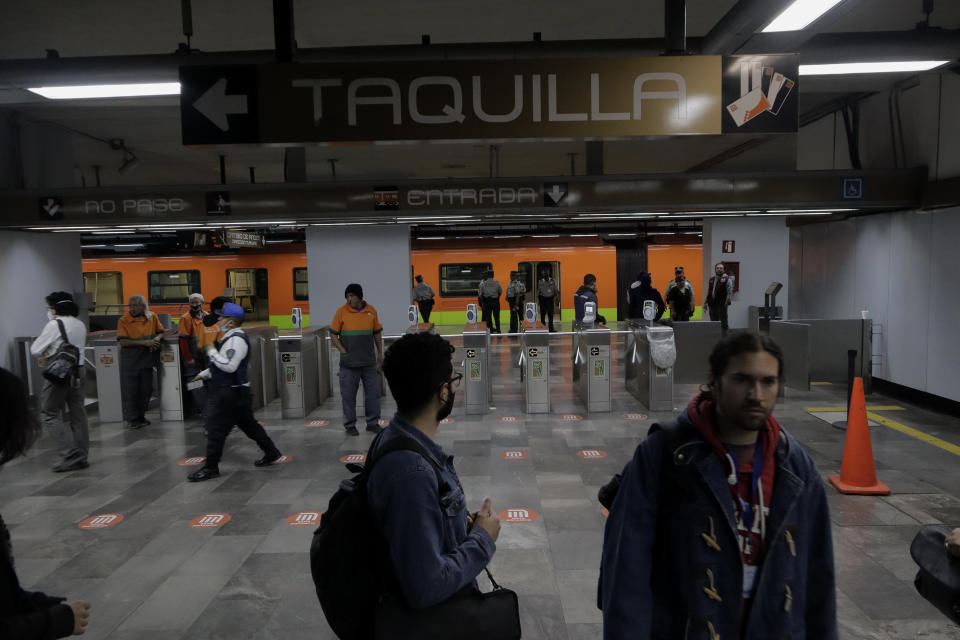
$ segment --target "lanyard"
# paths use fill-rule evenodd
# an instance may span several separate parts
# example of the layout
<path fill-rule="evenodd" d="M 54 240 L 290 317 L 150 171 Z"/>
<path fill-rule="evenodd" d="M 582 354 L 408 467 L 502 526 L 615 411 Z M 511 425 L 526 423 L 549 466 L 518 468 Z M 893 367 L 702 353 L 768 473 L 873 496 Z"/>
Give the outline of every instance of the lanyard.
<path fill-rule="evenodd" d="M 762 474 L 763 449 L 761 440 L 755 448 L 753 465 L 751 475 L 751 492 L 748 500 L 744 500 L 740 495 L 738 490 L 737 496 L 742 513 L 744 523 L 747 531 L 752 531 L 754 519 L 753 502 L 753 497 L 759 492 L 759 481 Z M 736 460 L 735 456 L 731 456 L 732 460 Z M 739 469 L 737 474 L 739 477 Z"/>

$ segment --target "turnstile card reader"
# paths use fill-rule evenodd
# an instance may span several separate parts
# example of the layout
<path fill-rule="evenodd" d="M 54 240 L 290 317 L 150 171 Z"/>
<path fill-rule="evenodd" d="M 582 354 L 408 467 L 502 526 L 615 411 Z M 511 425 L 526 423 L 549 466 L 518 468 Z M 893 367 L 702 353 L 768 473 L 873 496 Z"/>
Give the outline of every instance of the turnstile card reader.
<path fill-rule="evenodd" d="M 303 418 L 310 414 L 318 405 L 318 372 L 317 343 L 315 334 L 309 333 L 302 336 L 285 336 L 278 338 L 281 384 L 282 418 Z"/>
<path fill-rule="evenodd" d="M 550 335 L 545 326 L 535 320 L 531 322 L 524 319 L 521 340 L 521 355 L 520 359 L 521 379 L 525 411 L 529 413 L 549 413 L 551 408 L 550 399 Z M 531 310 L 528 304 L 525 315 Z M 535 318 L 536 304 L 533 308 Z"/>
<path fill-rule="evenodd" d="M 88 337 L 88 344 L 93 347 L 93 359 L 96 372 L 96 383 L 99 419 L 101 423 L 110 422 L 119 422 L 123 420 L 120 365 L 120 352 L 121 348 L 116 337 L 116 331 L 111 330 L 91 333 Z"/>
<path fill-rule="evenodd" d="M 463 332 L 464 364 L 464 379 L 465 413 L 469 415 L 474 414 L 486 414 L 489 410 L 492 394 L 492 382 L 489 361 L 489 328 L 484 324 L 473 323 L 465 325 Z M 476 312 L 475 305 L 468 305 L 474 307 L 474 317 Z"/>
<path fill-rule="evenodd" d="M 530 323 L 532 325 L 536 325 L 538 318 L 538 306 L 536 302 L 527 302 L 525 305 L 524 320 L 526 323 Z"/>
<path fill-rule="evenodd" d="M 588 412 L 609 412 L 611 408 L 611 353 L 611 332 L 605 327 L 587 327 L 579 325 L 574 336 L 574 354 L 573 381 L 576 394 L 584 403 Z"/>
<path fill-rule="evenodd" d="M 647 327 L 628 320 L 628 326 L 632 332 L 628 336 L 624 370 L 626 389 L 650 411 L 673 411 L 673 365 L 659 366 L 655 360 L 653 350 L 665 351 L 664 347 L 671 347 L 674 340 L 673 328 L 664 326 L 653 326 Z M 673 362 L 677 358 L 673 347 Z"/>
<path fill-rule="evenodd" d="M 466 322 L 467 326 L 473 325 L 478 323 L 479 319 L 478 312 L 476 304 L 468 304 L 466 311 Z"/>

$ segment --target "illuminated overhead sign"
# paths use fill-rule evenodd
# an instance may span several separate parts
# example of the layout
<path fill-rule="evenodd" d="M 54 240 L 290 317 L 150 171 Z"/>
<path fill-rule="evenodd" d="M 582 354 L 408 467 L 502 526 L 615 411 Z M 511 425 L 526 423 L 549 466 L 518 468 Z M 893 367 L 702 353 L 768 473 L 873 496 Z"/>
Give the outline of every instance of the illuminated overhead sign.
<path fill-rule="evenodd" d="M 185 145 L 505 139 L 608 138 L 656 135 L 720 134 L 756 120 L 750 130 L 796 131 L 797 55 L 770 56 L 683 56 L 679 57 L 417 62 L 364 64 L 278 64 L 218 67 L 188 66 L 180 67 L 182 132 Z M 724 79 L 728 73 L 736 74 L 736 86 L 728 90 Z"/>

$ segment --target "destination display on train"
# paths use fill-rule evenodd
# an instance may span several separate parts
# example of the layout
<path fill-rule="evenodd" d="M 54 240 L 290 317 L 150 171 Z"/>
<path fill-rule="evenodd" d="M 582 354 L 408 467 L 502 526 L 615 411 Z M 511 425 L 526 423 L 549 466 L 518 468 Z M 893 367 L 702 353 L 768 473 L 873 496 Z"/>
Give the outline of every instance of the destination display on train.
<path fill-rule="evenodd" d="M 614 138 L 653 135 L 714 135 L 724 133 L 797 132 L 798 60 L 797 54 L 745 56 L 685 56 L 520 60 L 436 61 L 387 63 L 281 64 L 180 67 L 181 119 L 184 145 L 274 144 L 399 141 L 588 138 Z"/>

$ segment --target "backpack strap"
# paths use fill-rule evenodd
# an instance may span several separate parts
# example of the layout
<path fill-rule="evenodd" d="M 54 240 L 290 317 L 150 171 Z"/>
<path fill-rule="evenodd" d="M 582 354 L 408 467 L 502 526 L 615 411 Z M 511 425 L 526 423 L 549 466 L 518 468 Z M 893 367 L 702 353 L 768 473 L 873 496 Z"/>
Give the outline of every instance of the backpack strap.
<path fill-rule="evenodd" d="M 396 451 L 412 451 L 426 460 L 434 471 L 437 482 L 439 495 L 443 496 L 450 488 L 442 477 L 440 468 L 422 445 L 412 438 L 405 435 L 395 438 L 382 447 L 377 449 L 379 442 L 385 430 L 373 440 L 363 470 L 364 475 L 369 477 L 375 464 L 385 456 Z"/>
<path fill-rule="evenodd" d="M 72 346 L 67 335 L 65 331 L 64 325 L 61 319 L 57 318 L 56 321 L 58 325 L 61 337 L 65 343 Z"/>

